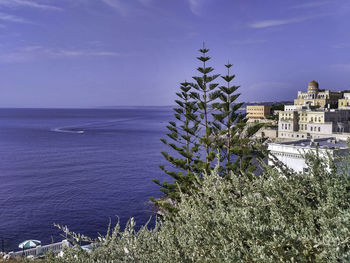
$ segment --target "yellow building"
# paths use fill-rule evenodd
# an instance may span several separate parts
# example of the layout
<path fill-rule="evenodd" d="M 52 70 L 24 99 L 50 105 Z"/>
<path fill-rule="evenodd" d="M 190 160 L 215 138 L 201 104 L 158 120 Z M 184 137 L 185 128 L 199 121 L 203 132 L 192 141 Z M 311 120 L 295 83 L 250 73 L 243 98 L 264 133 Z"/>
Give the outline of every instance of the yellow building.
<path fill-rule="evenodd" d="M 309 82 L 307 92 L 304 92 L 298 91 L 298 95 L 297 99 L 294 100 L 294 105 L 302 105 L 319 106 L 325 108 L 325 107 L 336 108 L 338 104 L 338 100 L 342 98 L 342 92 L 335 92 L 328 90 L 321 90 L 320 91 L 318 82 L 314 81 Z"/>
<path fill-rule="evenodd" d="M 246 107 L 247 118 L 252 119 L 261 119 L 265 118 L 270 115 L 271 106 L 263 105 L 250 105 Z"/>

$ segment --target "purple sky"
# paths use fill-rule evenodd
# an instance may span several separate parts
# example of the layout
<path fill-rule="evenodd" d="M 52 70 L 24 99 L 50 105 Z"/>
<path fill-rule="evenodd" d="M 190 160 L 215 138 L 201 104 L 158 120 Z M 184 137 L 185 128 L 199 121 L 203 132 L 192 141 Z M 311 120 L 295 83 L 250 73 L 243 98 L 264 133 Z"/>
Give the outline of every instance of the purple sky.
<path fill-rule="evenodd" d="M 0 0 L 0 107 L 82 107 L 132 105 L 172 105 L 179 83 L 196 75 L 195 69 L 199 64 L 195 58 L 204 40 L 210 50 L 211 64 L 217 73 L 225 73 L 224 65 L 228 60 L 234 65 L 233 72 L 237 75 L 235 85 L 241 85 L 242 101 L 292 100 L 296 95 L 297 90 L 305 90 L 308 82 L 314 79 L 320 82 L 320 88 L 335 90 L 350 89 L 350 0 L 303 1 L 293 0 L 105 0 Z"/>

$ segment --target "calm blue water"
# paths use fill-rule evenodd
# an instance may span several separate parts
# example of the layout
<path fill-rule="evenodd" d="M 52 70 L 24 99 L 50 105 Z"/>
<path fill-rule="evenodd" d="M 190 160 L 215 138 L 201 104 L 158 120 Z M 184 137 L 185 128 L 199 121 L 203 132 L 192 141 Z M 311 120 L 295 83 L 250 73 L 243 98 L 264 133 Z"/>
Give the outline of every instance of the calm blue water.
<path fill-rule="evenodd" d="M 74 231 L 92 236 L 105 233 L 110 217 L 114 224 L 118 216 L 123 225 L 129 217 L 135 217 L 138 224 L 144 224 L 155 211 L 149 201 L 149 196 L 159 197 L 161 193 L 158 186 L 152 182 L 152 178 L 167 179 L 157 165 L 164 162 L 160 153 L 165 147 L 159 140 L 166 132 L 165 124 L 172 118 L 171 108 L 145 108 L 91 109 L 0 109 L 0 240 L 5 239 L 5 250 L 16 249 L 18 243 L 27 239 L 39 239 L 45 244 L 62 240 L 61 232 L 53 226 L 53 222 L 68 226 Z"/>

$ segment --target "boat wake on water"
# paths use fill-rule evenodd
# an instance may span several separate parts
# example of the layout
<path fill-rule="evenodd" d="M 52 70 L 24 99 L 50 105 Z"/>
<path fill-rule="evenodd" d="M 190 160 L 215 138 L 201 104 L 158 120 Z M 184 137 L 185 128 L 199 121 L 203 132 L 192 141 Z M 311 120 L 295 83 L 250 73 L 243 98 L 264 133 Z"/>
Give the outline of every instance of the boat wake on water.
<path fill-rule="evenodd" d="M 86 131 L 80 130 L 71 130 L 67 128 L 54 128 L 56 129 L 51 129 L 51 131 L 55 132 L 70 133 L 82 134 Z"/>
<path fill-rule="evenodd" d="M 71 126 L 59 127 L 51 129 L 51 131 L 56 132 L 67 133 L 82 134 L 86 132 L 88 130 L 98 130 L 102 128 L 106 128 L 114 125 L 115 123 L 129 121 L 135 119 L 133 118 L 134 119 L 127 118 L 129 119 L 124 119 L 112 120 L 101 122 L 94 122 L 82 124 L 81 125 Z"/>

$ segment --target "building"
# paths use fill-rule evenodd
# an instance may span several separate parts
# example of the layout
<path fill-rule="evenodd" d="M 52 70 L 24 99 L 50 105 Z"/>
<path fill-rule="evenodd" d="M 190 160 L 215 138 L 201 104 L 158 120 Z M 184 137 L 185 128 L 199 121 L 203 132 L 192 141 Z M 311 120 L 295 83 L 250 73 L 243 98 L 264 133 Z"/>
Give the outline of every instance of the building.
<path fill-rule="evenodd" d="M 342 98 L 342 92 L 335 92 L 328 90 L 321 90 L 320 91 L 318 82 L 314 81 L 309 82 L 307 92 L 298 91 L 298 94 L 297 99 L 294 100 L 294 105 L 304 105 L 317 106 L 325 108 L 325 107 L 330 108 L 337 108 L 338 104 L 338 100 Z"/>
<path fill-rule="evenodd" d="M 310 109 L 309 105 L 284 105 L 284 111 L 290 111 L 303 110 Z"/>
<path fill-rule="evenodd" d="M 341 109 L 350 109 L 350 93 L 344 93 L 342 98 L 338 100 L 338 108 Z"/>
<path fill-rule="evenodd" d="M 324 138 L 333 136 L 337 133 L 350 133 L 350 110 L 323 109 L 313 110 L 315 111 L 309 110 L 283 111 L 279 112 L 278 133 L 278 137 L 296 140 L 310 138 Z"/>
<path fill-rule="evenodd" d="M 271 106 L 265 105 L 248 105 L 246 109 L 247 117 L 249 119 L 261 119 L 265 118 L 270 115 L 271 110 Z"/>
<path fill-rule="evenodd" d="M 320 139 L 304 140 L 293 141 L 278 143 L 268 143 L 269 156 L 268 165 L 274 165 L 273 156 L 289 168 L 294 170 L 297 172 L 308 172 L 308 168 L 305 162 L 304 156 L 311 151 L 315 153 L 317 147 L 319 155 L 324 157 L 328 154 L 333 157 L 338 156 L 342 156 L 348 152 L 349 150 L 345 141 L 343 140 L 338 140 L 334 138 L 324 138 Z"/>
<path fill-rule="evenodd" d="M 279 112 L 278 131 L 278 137 L 287 138 L 293 137 L 294 139 L 294 132 L 296 132 L 299 130 L 299 126 L 298 121 L 299 121 L 298 116 L 298 111 L 281 111 Z"/>
<path fill-rule="evenodd" d="M 334 92 L 327 90 L 320 90 L 317 81 L 312 81 L 308 83 L 308 88 L 307 92 L 298 91 L 298 97 L 294 101 L 294 105 L 284 105 L 284 111 L 278 111 L 278 137 L 284 139 L 295 140 L 317 138 L 337 137 L 342 139 L 350 137 L 350 91 Z"/>

